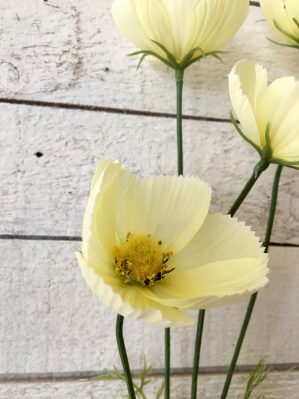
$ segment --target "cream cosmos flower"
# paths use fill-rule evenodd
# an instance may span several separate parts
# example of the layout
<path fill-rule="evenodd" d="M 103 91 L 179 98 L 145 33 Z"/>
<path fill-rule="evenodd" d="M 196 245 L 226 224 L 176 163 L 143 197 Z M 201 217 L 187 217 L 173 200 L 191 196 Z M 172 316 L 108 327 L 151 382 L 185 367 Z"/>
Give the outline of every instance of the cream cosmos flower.
<path fill-rule="evenodd" d="M 83 224 L 83 238 L 82 251 L 77 256 L 83 276 L 89 286 L 102 302 L 121 315 L 135 319 L 142 319 L 151 324 L 163 326 L 193 324 L 193 319 L 184 311 L 188 309 L 205 308 L 239 300 L 243 296 L 259 289 L 267 283 L 267 258 L 259 241 L 250 229 L 235 219 L 218 214 L 208 215 L 211 191 L 208 185 L 196 178 L 172 177 L 151 177 L 138 179 L 118 162 L 101 161 L 97 169 L 92 184 Z"/>
<path fill-rule="evenodd" d="M 235 126 L 244 139 L 250 143 L 260 153 L 261 157 L 270 162 L 284 165 L 299 168 L 299 82 L 292 77 L 284 77 L 268 84 L 267 70 L 262 65 L 247 61 L 241 61 L 234 67 L 229 76 L 229 86 L 231 102 L 235 113 L 241 124 L 241 128 L 239 128 L 234 120 Z"/>
<path fill-rule="evenodd" d="M 299 48 L 299 0 L 261 0 L 261 6 L 265 17 L 271 26 L 282 38 L 288 42 L 287 46 Z"/>
<path fill-rule="evenodd" d="M 186 67 L 206 55 L 216 55 L 218 50 L 238 31 L 245 19 L 248 12 L 249 0 L 115 0 L 112 7 L 113 17 L 118 28 L 135 46 L 143 51 L 145 55 L 155 55 L 173 68 Z"/>

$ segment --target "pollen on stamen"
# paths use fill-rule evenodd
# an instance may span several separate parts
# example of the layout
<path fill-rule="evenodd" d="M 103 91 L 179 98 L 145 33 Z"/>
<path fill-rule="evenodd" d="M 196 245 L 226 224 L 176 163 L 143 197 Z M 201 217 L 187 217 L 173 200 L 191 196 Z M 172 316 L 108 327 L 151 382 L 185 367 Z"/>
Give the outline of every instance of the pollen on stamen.
<path fill-rule="evenodd" d="M 169 269 L 167 264 L 172 256 L 172 252 L 163 252 L 162 247 L 162 240 L 156 241 L 150 234 L 146 235 L 128 233 L 126 240 L 123 244 L 116 248 L 115 253 L 115 269 L 116 273 L 123 277 L 125 282 L 137 282 L 145 286 L 151 286 L 162 279 L 174 269 Z"/>

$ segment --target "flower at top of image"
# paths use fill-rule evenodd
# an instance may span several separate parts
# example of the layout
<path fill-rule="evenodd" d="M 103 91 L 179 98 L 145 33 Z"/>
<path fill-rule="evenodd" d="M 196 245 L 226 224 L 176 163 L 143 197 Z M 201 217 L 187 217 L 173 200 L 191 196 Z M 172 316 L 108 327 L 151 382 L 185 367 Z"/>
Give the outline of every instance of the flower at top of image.
<path fill-rule="evenodd" d="M 229 87 L 231 103 L 235 114 L 240 123 L 240 128 L 232 114 L 233 122 L 236 128 L 243 138 L 253 146 L 258 151 L 262 158 L 271 163 L 276 163 L 281 165 L 299 168 L 299 82 L 293 77 L 283 77 L 274 81 L 269 84 L 267 70 L 260 64 L 255 64 L 254 62 L 243 60 L 236 64 L 229 75 Z"/>
<path fill-rule="evenodd" d="M 261 0 L 260 2 L 263 13 L 268 22 L 276 33 L 288 43 L 288 44 L 274 42 L 283 46 L 299 48 L 299 0 Z"/>
<path fill-rule="evenodd" d="M 193 320 L 185 310 L 213 307 L 237 301 L 261 288 L 267 283 L 267 267 L 268 257 L 264 252 L 260 242 L 250 228 L 227 215 L 215 214 L 208 214 L 211 196 L 211 189 L 207 184 L 197 178 L 189 177 L 172 177 L 166 176 L 138 178 L 118 162 L 108 161 L 100 161 L 93 180 L 83 222 L 82 249 L 77 255 L 83 277 L 90 288 L 104 304 L 123 316 L 133 319 L 141 319 L 150 324 L 160 326 L 183 325 L 193 324 Z"/>
<path fill-rule="evenodd" d="M 140 50 L 132 55 L 143 54 L 141 60 L 148 55 L 153 55 L 174 69 L 184 69 L 204 56 L 211 55 L 218 57 L 219 50 L 239 30 L 247 15 L 249 7 L 249 0 L 114 0 L 112 10 L 114 20 L 121 33 Z"/>

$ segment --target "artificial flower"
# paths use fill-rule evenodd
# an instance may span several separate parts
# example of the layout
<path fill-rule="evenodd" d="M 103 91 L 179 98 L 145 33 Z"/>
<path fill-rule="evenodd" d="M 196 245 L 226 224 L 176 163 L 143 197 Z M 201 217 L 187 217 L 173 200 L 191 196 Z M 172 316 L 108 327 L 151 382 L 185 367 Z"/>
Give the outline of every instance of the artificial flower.
<path fill-rule="evenodd" d="M 218 214 L 207 215 L 210 203 L 211 189 L 207 184 L 196 178 L 178 177 L 158 177 L 138 178 L 118 162 L 101 161 L 94 176 L 83 223 L 82 250 L 77 255 L 83 276 L 89 286 L 102 302 L 119 314 L 134 319 L 141 319 L 150 324 L 162 326 L 193 324 L 193 320 L 185 311 L 189 309 L 205 308 L 239 300 L 243 296 L 256 291 L 267 283 L 267 257 L 258 239 L 248 227 L 229 216 Z"/>
<path fill-rule="evenodd" d="M 112 7 L 112 13 L 116 24 L 121 33 L 125 36 L 138 48 L 143 56 L 153 55 L 173 68 L 185 68 L 206 55 L 217 55 L 218 50 L 237 32 L 245 20 L 249 7 L 249 0 L 115 0 Z"/>
<path fill-rule="evenodd" d="M 293 77 L 284 77 L 276 80 L 269 85 L 267 71 L 262 65 L 249 61 L 241 61 L 235 65 L 229 76 L 229 88 L 231 101 L 236 117 L 239 119 L 241 127 L 239 127 L 234 119 L 235 126 L 244 139 L 250 143 L 260 154 L 266 161 L 292 167 L 299 168 L 299 82 Z"/>
<path fill-rule="evenodd" d="M 288 44 L 276 43 L 285 46 L 299 48 L 299 0 L 261 0 L 260 4 L 266 19 L 269 23 L 275 32 L 279 34 Z"/>

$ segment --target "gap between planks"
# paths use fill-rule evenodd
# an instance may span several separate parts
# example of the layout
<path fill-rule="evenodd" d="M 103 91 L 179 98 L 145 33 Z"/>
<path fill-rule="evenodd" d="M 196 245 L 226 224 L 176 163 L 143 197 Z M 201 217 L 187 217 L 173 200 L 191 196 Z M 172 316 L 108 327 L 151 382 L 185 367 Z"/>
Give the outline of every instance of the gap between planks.
<path fill-rule="evenodd" d="M 5 234 L 0 234 L 0 240 L 10 240 L 31 241 L 58 241 L 77 242 L 81 242 L 82 238 L 79 236 L 59 236 L 37 235 L 25 235 Z M 269 246 L 276 247 L 298 248 L 299 248 L 299 244 L 285 243 L 271 242 Z"/>
<path fill-rule="evenodd" d="M 24 383 L 28 382 L 33 383 L 56 382 L 73 381 L 85 379 L 94 379 L 104 375 L 105 371 L 83 371 L 81 372 L 70 372 L 48 373 L 32 373 L 16 374 L 12 373 L 6 374 L 0 374 L 0 384 L 7 383 Z M 267 365 L 270 372 L 299 371 L 299 363 L 286 363 L 282 364 L 271 364 Z M 200 368 L 199 373 L 201 375 L 222 375 L 227 373 L 229 367 L 223 366 L 216 366 L 214 367 L 210 367 Z M 192 368 L 172 368 L 172 376 L 177 377 L 188 376 L 192 375 Z M 236 373 L 248 373 L 254 370 L 256 366 L 254 365 L 244 365 L 236 367 Z M 154 369 L 150 371 L 149 376 L 154 377 L 161 377 L 165 374 L 163 369 Z M 142 370 L 132 370 L 133 377 L 137 377 L 141 374 Z"/>
<path fill-rule="evenodd" d="M 115 114 L 119 114 L 131 116 L 155 117 L 159 118 L 170 119 L 176 119 L 176 114 L 171 113 L 167 113 L 144 111 L 132 109 L 123 108 L 119 108 L 96 106 L 81 104 L 74 104 L 59 102 L 40 101 L 34 100 L 15 99 L 9 98 L 0 98 L 0 104 L 21 105 L 25 106 L 54 108 L 58 109 L 75 110 L 94 112 Z M 186 120 L 200 121 L 222 123 L 231 123 L 230 119 L 211 117 L 200 116 L 190 115 L 183 115 L 183 119 Z"/>
<path fill-rule="evenodd" d="M 123 114 L 128 115 L 149 117 L 166 118 L 176 118 L 176 115 L 172 113 L 167 113 L 144 111 L 132 109 L 94 106 L 83 104 L 74 104 L 59 102 L 44 101 L 32 100 L 9 98 L 0 98 L 0 103 L 7 104 L 28 106 L 45 107 L 61 109 L 76 110 L 86 111 L 93 112 L 99 112 L 117 114 Z M 210 117 L 190 115 L 184 115 L 183 119 L 187 120 L 202 121 L 210 122 L 227 123 L 231 122 L 229 118 L 224 118 Z M 256 7 L 260 7 L 260 3 L 257 1 L 250 1 L 250 5 Z"/>

